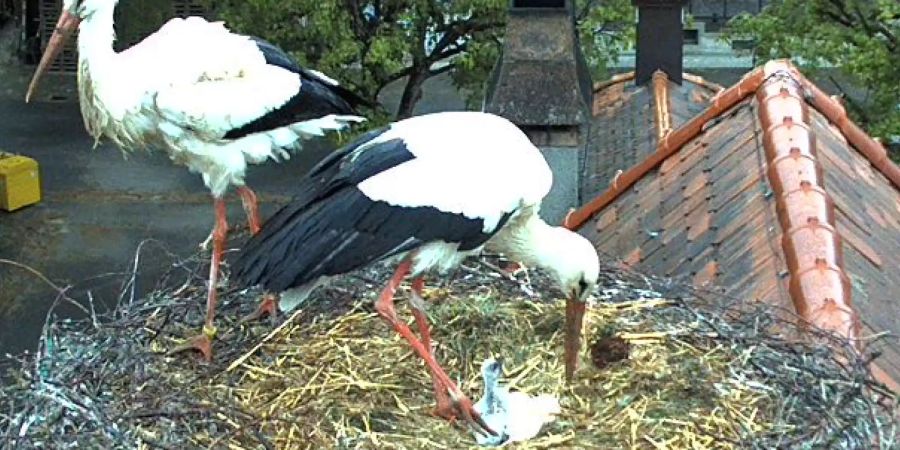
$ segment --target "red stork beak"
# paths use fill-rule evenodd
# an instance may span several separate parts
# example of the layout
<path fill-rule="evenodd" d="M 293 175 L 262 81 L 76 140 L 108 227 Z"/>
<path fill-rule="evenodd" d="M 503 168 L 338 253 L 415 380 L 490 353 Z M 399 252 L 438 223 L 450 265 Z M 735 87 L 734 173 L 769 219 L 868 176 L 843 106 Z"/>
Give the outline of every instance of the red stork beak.
<path fill-rule="evenodd" d="M 578 360 L 581 343 L 581 336 L 586 303 L 576 297 L 568 297 L 566 307 L 565 334 L 565 373 L 567 382 L 571 382 L 578 365 Z"/>
<path fill-rule="evenodd" d="M 62 49 L 67 39 L 77 28 L 81 20 L 79 17 L 64 10 L 59 19 L 45 51 L 40 61 L 36 71 L 30 83 L 25 99 L 26 103 L 30 102 L 39 82 L 59 53 Z"/>

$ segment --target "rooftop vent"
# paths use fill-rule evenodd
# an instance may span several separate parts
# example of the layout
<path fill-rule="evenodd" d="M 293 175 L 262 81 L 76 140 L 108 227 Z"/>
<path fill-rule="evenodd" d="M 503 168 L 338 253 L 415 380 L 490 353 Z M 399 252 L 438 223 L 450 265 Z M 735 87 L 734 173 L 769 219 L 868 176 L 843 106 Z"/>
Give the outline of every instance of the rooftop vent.
<path fill-rule="evenodd" d="M 520 8 L 553 8 L 562 9 L 566 8 L 566 0 L 512 0 L 511 8 L 515 9 Z"/>
<path fill-rule="evenodd" d="M 658 70 L 665 72 L 669 80 L 678 84 L 682 83 L 683 53 L 682 8 L 687 0 L 631 0 L 638 9 L 638 18 L 635 84 L 644 84 L 650 81 L 654 72 Z"/>
<path fill-rule="evenodd" d="M 571 126 L 583 124 L 589 117 L 591 81 L 575 29 L 572 0 L 511 0 L 504 47 L 487 89 L 485 110 L 505 117 L 522 126 Z"/>
<path fill-rule="evenodd" d="M 573 0 L 511 0 L 503 51 L 486 89 L 485 111 L 505 117 L 520 127 L 534 144 L 541 150 L 553 173 L 554 182 L 540 209 L 541 216 L 550 223 L 561 223 L 569 209 L 580 205 L 580 167 L 591 116 L 591 79 L 576 35 Z"/>

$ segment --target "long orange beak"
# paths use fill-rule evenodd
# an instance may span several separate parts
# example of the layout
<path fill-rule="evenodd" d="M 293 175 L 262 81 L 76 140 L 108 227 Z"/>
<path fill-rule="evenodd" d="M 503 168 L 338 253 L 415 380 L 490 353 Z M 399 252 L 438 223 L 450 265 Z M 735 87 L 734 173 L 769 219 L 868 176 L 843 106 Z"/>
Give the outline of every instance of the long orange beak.
<path fill-rule="evenodd" d="M 567 382 L 571 382 L 578 365 L 578 360 L 581 344 L 581 336 L 583 324 L 583 319 L 586 307 L 586 303 L 577 298 L 571 297 L 567 299 L 566 310 L 565 333 L 565 373 Z"/>
<path fill-rule="evenodd" d="M 45 51 L 28 88 L 25 100 L 27 104 L 30 101 L 41 79 L 49 67 L 63 48 L 66 41 L 73 33 L 77 28 L 81 20 L 79 17 L 64 10 L 59 19 Z"/>

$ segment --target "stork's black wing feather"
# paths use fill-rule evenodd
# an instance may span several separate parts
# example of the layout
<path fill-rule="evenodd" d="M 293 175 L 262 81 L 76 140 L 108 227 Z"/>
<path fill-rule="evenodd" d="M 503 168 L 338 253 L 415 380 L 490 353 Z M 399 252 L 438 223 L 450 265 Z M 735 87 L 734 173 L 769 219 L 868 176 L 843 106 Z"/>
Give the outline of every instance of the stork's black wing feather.
<path fill-rule="evenodd" d="M 295 73 L 299 73 L 301 68 L 296 62 L 296 61 L 280 48 L 265 40 L 254 36 L 249 36 L 250 39 L 256 44 L 258 49 L 263 53 L 267 64 L 268 64 L 280 67 Z"/>
<path fill-rule="evenodd" d="M 267 64 L 279 67 L 297 74 L 301 79 L 301 89 L 283 105 L 238 128 L 229 131 L 223 138 L 228 139 L 236 139 L 253 133 L 271 130 L 291 124 L 322 117 L 332 114 L 347 115 L 357 114 L 356 109 L 359 105 L 371 106 L 371 104 L 346 88 L 323 78 L 314 72 L 299 66 L 288 54 L 278 47 L 260 38 L 250 37 L 265 58 Z"/>
<path fill-rule="evenodd" d="M 361 151 L 355 151 L 384 131 L 380 130 L 365 135 L 328 158 L 311 171 L 298 187 L 300 193 L 266 222 L 261 231 L 245 245 L 233 267 L 233 276 L 244 286 L 261 285 L 268 290 L 276 292 L 308 283 L 320 277 L 346 273 L 378 260 L 413 249 L 425 243 L 438 240 L 458 244 L 462 250 L 475 249 L 493 235 L 483 231 L 483 221 L 429 207 L 402 207 L 369 198 L 356 186 L 366 179 L 414 158 L 401 139 L 395 139 L 373 144 Z"/>

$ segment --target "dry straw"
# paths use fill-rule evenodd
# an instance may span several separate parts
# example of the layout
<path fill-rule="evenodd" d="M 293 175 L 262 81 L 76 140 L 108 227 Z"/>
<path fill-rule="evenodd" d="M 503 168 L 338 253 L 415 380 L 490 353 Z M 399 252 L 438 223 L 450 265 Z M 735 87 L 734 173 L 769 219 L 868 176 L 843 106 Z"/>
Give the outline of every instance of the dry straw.
<path fill-rule="evenodd" d="M 82 321 L 48 320 L 37 355 L 7 359 L 8 381 L 0 391 L 0 448 L 214 448 L 237 449 L 312 448 L 469 448 L 475 444 L 470 432 L 429 415 L 433 402 L 429 375 L 405 343 L 373 313 L 372 300 L 390 271 L 382 266 L 348 276 L 317 293 L 295 315 L 280 318 L 281 324 L 239 325 L 235 319 L 253 308 L 257 293 L 226 291 L 219 318 L 220 333 L 212 365 L 203 364 L 192 354 L 169 356 L 164 351 L 200 327 L 204 292 L 201 257 L 175 262 L 155 291 L 138 300 L 131 289 L 141 264 L 138 255 L 115 314 Z M 437 358 L 475 401 L 480 394 L 479 363 L 490 354 L 504 357 L 505 381 L 518 390 L 559 395 L 563 413 L 535 439 L 517 448 L 695 449 L 711 448 L 896 448 L 897 414 L 892 395 L 867 374 L 864 360 L 841 363 L 842 343 L 824 334 L 801 341 L 782 334 L 785 314 L 609 266 L 604 267 L 601 283 L 587 319 L 586 346 L 611 337 L 624 341 L 627 357 L 597 369 L 587 348 L 574 384 L 563 383 L 561 326 L 565 308 L 540 272 L 527 281 L 504 279 L 483 260 L 471 260 L 448 281 L 428 291 Z M 400 314 L 408 313 L 405 302 L 398 300 Z"/>

